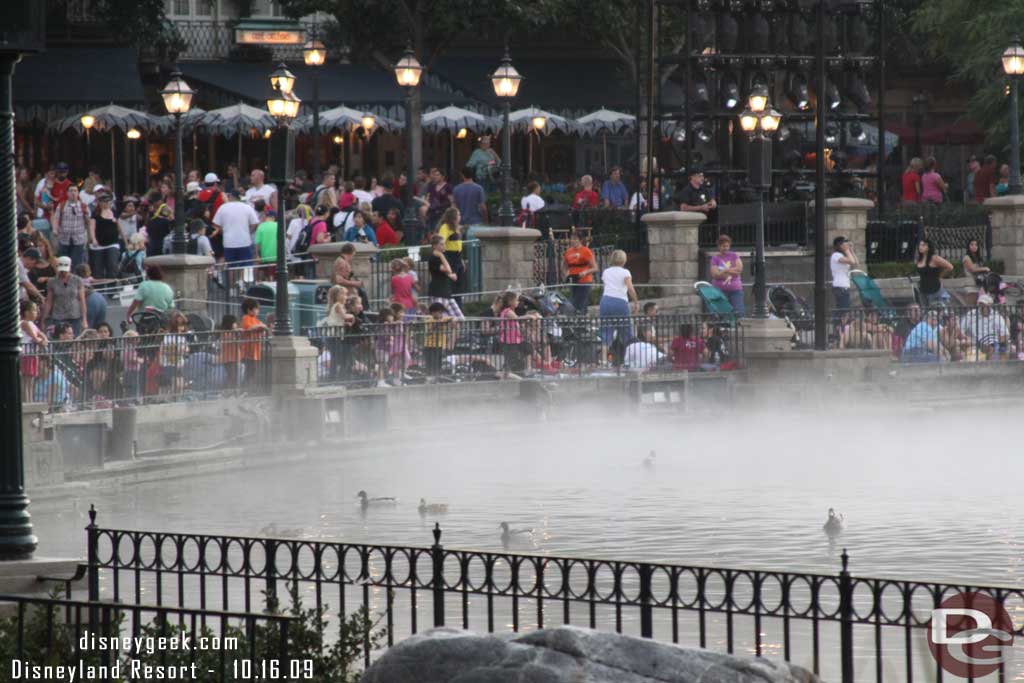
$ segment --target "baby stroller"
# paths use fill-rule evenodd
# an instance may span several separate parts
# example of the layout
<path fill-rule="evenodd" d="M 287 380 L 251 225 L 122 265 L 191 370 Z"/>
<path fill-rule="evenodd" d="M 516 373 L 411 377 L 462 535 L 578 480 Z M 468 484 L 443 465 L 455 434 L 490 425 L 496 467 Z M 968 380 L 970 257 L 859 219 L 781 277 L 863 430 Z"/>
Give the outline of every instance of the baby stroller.
<path fill-rule="evenodd" d="M 724 369 L 735 365 L 735 360 L 731 358 L 732 340 L 732 327 L 739 324 L 739 318 L 729 301 L 722 292 L 706 281 L 698 281 L 693 286 L 703 301 L 705 309 L 711 316 L 712 320 L 708 322 L 711 332 L 711 336 L 708 340 L 708 347 L 714 361 Z"/>
<path fill-rule="evenodd" d="M 790 289 L 783 285 L 774 285 L 768 289 L 768 302 L 771 313 L 787 322 L 794 331 L 793 341 L 796 348 L 808 348 L 807 338 L 813 339 L 813 332 L 815 327 L 813 310 L 809 307 L 805 300 Z"/>

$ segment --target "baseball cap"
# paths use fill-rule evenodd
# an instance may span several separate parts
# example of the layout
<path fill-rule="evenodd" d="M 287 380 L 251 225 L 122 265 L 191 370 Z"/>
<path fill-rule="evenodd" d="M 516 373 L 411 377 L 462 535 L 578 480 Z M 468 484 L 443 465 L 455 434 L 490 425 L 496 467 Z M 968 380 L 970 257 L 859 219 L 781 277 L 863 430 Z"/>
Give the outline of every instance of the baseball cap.
<path fill-rule="evenodd" d="M 994 301 L 991 295 L 987 294 L 980 294 L 977 299 L 977 304 L 982 305 L 982 304 L 987 305 L 992 305 Z"/>
<path fill-rule="evenodd" d="M 69 169 L 69 165 L 65 162 L 59 162 L 56 167 L 57 172 L 58 171 L 68 171 Z"/>
<path fill-rule="evenodd" d="M 101 184 L 98 184 L 94 186 L 93 190 L 93 194 L 98 194 L 102 191 L 108 189 L 105 185 Z"/>
<path fill-rule="evenodd" d="M 705 173 L 703 167 L 699 165 L 693 165 L 688 172 L 688 177 L 692 177 L 694 175 L 701 174 Z"/>
<path fill-rule="evenodd" d="M 31 246 L 31 248 L 25 249 L 22 254 L 22 258 L 30 258 L 36 260 L 42 260 L 41 252 L 37 249 Z"/>
<path fill-rule="evenodd" d="M 219 183 L 220 180 L 216 173 L 210 172 L 205 175 L 204 180 L 205 184 L 212 184 Z"/>
<path fill-rule="evenodd" d="M 72 262 L 70 257 L 65 256 L 57 258 L 57 272 L 71 272 Z"/>
<path fill-rule="evenodd" d="M 833 246 L 838 247 L 845 243 L 849 241 L 845 236 L 837 236 L 833 241 Z"/>
<path fill-rule="evenodd" d="M 201 190 L 200 182 L 192 181 L 187 184 L 186 189 L 186 193 L 197 193 Z"/>

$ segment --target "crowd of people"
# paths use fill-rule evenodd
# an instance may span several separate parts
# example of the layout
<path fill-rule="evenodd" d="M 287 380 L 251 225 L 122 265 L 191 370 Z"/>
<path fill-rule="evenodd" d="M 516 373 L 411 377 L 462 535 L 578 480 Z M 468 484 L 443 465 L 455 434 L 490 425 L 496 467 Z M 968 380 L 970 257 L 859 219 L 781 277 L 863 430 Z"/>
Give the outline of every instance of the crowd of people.
<path fill-rule="evenodd" d="M 913 205 L 924 203 L 938 205 L 955 199 L 950 195 L 950 183 L 943 178 L 938 169 L 938 162 L 933 156 L 923 160 L 919 157 L 912 157 L 900 178 L 900 196 L 902 204 Z M 1009 164 L 1000 164 L 994 155 L 988 155 L 980 160 L 975 154 L 968 158 L 963 199 L 965 204 L 980 203 L 992 197 L 1003 196 L 1009 194 L 1010 170 Z"/>

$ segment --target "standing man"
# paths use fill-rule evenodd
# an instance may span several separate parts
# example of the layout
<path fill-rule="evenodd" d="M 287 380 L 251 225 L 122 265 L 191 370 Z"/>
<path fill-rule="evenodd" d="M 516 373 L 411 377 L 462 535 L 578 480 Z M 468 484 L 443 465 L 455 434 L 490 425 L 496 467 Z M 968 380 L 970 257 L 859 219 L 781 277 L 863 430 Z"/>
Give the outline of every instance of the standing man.
<path fill-rule="evenodd" d="M 65 255 L 57 259 L 57 277 L 49 279 L 46 299 L 43 309 L 40 326 L 45 327 L 47 321 L 56 326 L 62 323 L 70 325 L 76 337 L 88 326 L 85 284 L 78 276 L 72 273 L 72 260 Z"/>
<path fill-rule="evenodd" d="M 474 169 L 468 165 L 461 170 L 462 182 L 453 189 L 453 200 L 461 215 L 461 223 L 468 228 L 487 223 L 487 214 L 486 197 L 483 187 L 474 181 Z"/>
<path fill-rule="evenodd" d="M 707 216 L 717 207 L 716 201 L 710 194 L 704 183 L 705 177 L 701 168 L 693 166 L 688 177 L 688 183 L 678 191 L 674 197 L 679 206 L 680 211 L 700 212 Z"/>
<path fill-rule="evenodd" d="M 979 169 L 980 169 L 980 164 L 977 157 L 978 156 L 971 154 L 967 166 L 967 171 L 964 188 L 964 199 L 965 203 L 972 203 L 974 200 L 974 180 Z"/>
<path fill-rule="evenodd" d="M 858 260 L 852 249 L 852 243 L 843 236 L 837 236 L 833 242 L 834 252 L 830 259 L 834 305 L 837 310 L 845 310 L 851 308 L 850 289 L 850 269 L 859 264 Z"/>
<path fill-rule="evenodd" d="M 65 162 L 58 162 L 56 169 L 56 176 L 51 193 L 54 202 L 58 204 L 66 200 L 68 190 L 72 185 L 72 181 L 67 177 L 69 172 L 69 165 Z"/>
<path fill-rule="evenodd" d="M 996 196 L 995 190 L 997 167 L 997 159 L 994 155 L 989 155 L 984 158 L 984 163 L 980 169 L 975 173 L 973 185 L 975 201 L 980 203 L 988 198 Z"/>
<path fill-rule="evenodd" d="M 591 175 L 587 174 L 582 176 L 580 180 L 581 189 L 574 195 L 573 208 L 577 210 L 582 210 L 598 208 L 600 199 L 598 193 L 593 190 L 593 179 Z"/>
<path fill-rule="evenodd" d="M 78 186 L 70 185 L 66 190 L 66 198 L 62 201 L 58 202 L 52 216 L 52 232 L 58 243 L 58 255 L 70 257 L 70 262 L 73 267 L 86 262 L 86 246 L 88 242 L 87 225 L 89 218 L 88 207 L 80 200 Z"/>
<path fill-rule="evenodd" d="M 277 192 L 273 187 L 265 183 L 265 176 L 264 171 L 257 169 L 252 171 L 250 175 L 251 185 L 246 191 L 244 196 L 244 200 L 251 208 L 257 200 L 262 199 L 267 207 L 275 210 L 277 206 Z"/>
<path fill-rule="evenodd" d="M 259 218 L 252 206 L 237 199 L 237 196 L 233 196 L 216 213 L 213 218 L 213 225 L 216 233 L 222 234 L 225 261 L 229 263 L 235 263 L 253 260 L 253 247 L 252 232 L 259 222 Z M 253 171 L 254 176 L 259 171 Z"/>
<path fill-rule="evenodd" d="M 621 181 L 621 168 L 615 165 L 611 170 L 609 179 L 604 182 L 601 190 L 600 197 L 602 204 L 605 208 L 624 208 L 629 200 L 628 192 L 625 186 Z"/>
<path fill-rule="evenodd" d="M 439 168 L 433 167 L 430 171 L 430 183 L 427 191 L 429 208 L 428 213 L 428 228 L 433 230 L 444 212 L 452 206 L 452 188 Z"/>
<path fill-rule="evenodd" d="M 205 208 L 209 210 L 209 217 L 211 221 L 226 200 L 225 194 L 220 187 L 220 180 L 216 173 L 210 172 L 204 176 L 204 186 L 197 196 L 199 203 Z M 219 230 L 213 230 L 209 235 L 209 241 L 215 257 L 219 259 L 223 257 L 223 243 L 222 236 Z"/>
<path fill-rule="evenodd" d="M 393 195 L 394 183 L 394 176 L 389 172 L 382 177 L 381 186 L 384 190 L 382 194 L 373 198 L 371 205 L 373 212 L 378 214 L 382 217 L 386 217 L 390 210 L 395 209 L 401 214 L 403 207 L 401 200 Z"/>
<path fill-rule="evenodd" d="M 494 179 L 500 165 L 500 157 L 491 147 L 491 135 L 482 135 L 479 140 L 479 147 L 471 154 L 466 166 L 472 169 L 475 180 L 482 186 L 493 190 Z"/>

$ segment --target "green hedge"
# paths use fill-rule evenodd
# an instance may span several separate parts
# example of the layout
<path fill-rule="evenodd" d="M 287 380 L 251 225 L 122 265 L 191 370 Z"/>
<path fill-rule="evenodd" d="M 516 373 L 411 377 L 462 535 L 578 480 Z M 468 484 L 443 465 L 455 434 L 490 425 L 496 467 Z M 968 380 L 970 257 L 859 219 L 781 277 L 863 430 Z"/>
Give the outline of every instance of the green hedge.
<path fill-rule="evenodd" d="M 871 277 L 876 279 L 897 278 L 917 275 L 916 267 L 913 261 L 901 261 L 899 262 L 885 262 L 868 264 L 867 272 Z M 994 271 L 1001 274 L 1005 272 L 1003 261 L 991 261 L 989 265 Z M 964 277 L 962 264 L 958 262 L 953 264 L 954 270 L 951 277 L 957 278 Z"/>

